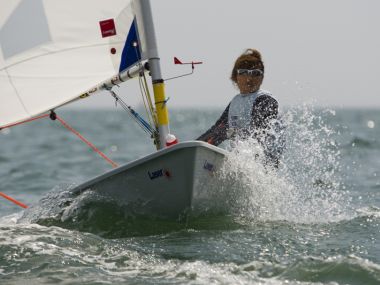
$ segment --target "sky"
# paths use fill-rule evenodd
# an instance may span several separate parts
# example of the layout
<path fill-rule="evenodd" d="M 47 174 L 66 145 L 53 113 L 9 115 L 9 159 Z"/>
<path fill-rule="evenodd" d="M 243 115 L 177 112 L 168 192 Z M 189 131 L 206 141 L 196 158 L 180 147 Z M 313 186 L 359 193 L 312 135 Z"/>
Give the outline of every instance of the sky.
<path fill-rule="evenodd" d="M 171 106 L 182 107 L 225 107 L 238 91 L 228 79 L 235 59 L 247 48 L 257 48 L 262 54 L 266 70 L 265 78 L 262 88 L 271 91 L 281 106 L 292 106 L 303 103 L 341 108 L 380 108 L 380 89 L 378 83 L 380 79 L 380 39 L 379 35 L 380 19 L 380 1 L 374 0 L 264 0 L 151 0 L 152 8 L 164 79 L 191 71 L 189 67 L 173 65 L 174 55 L 184 61 L 200 60 L 204 65 L 197 66 L 193 75 L 166 82 L 166 88 Z M 139 102 L 127 95 L 136 92 L 136 86 L 121 88 L 120 92 L 132 103 Z M 94 97 L 91 104 L 98 106 L 110 100 Z"/>
<path fill-rule="evenodd" d="M 173 105 L 196 106 L 226 106 L 233 96 L 238 92 L 229 79 L 234 60 L 247 48 L 255 48 L 261 51 L 266 69 L 265 79 L 262 87 L 272 92 L 281 105 L 292 105 L 304 102 L 313 102 L 317 105 L 343 107 L 380 107 L 380 39 L 379 35 L 380 21 L 380 1 L 376 0 L 264 0 L 206 0 L 159 0 L 152 0 L 152 7 L 163 69 L 167 77 L 184 72 L 183 68 L 172 65 L 172 57 L 177 56 L 184 60 L 202 60 L 204 64 L 196 68 L 194 75 L 168 83 L 167 89 Z"/>
<path fill-rule="evenodd" d="M 380 80 L 380 39 L 379 35 L 380 19 L 380 1 L 375 0 L 185 0 L 151 0 L 155 28 L 164 79 L 190 72 L 190 67 L 174 65 L 173 60 L 174 55 L 184 61 L 203 61 L 202 65 L 197 66 L 193 75 L 166 82 L 166 89 L 170 107 L 213 107 L 224 108 L 238 91 L 229 78 L 235 59 L 248 48 L 256 48 L 262 53 L 266 72 L 262 88 L 270 91 L 283 107 L 309 103 L 319 106 L 331 106 L 341 108 L 380 108 L 380 91 L 377 84 Z M 137 80 L 123 84 L 117 92 L 123 96 L 129 105 L 139 105 L 141 100 Z M 114 103 L 107 94 L 102 93 L 69 107 L 82 108 L 113 107 Z"/>

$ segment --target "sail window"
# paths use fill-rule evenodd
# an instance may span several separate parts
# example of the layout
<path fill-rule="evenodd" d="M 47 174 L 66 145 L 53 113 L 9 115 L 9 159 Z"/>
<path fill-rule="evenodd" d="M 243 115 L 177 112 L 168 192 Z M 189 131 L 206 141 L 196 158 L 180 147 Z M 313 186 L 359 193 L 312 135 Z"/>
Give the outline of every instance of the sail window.
<path fill-rule="evenodd" d="M 137 26 L 136 22 L 136 18 L 132 23 L 123 49 L 120 66 L 119 69 L 119 73 L 141 60 L 141 53 L 140 48 L 138 42 L 139 42 Z"/>
<path fill-rule="evenodd" d="M 0 31 L 0 43 L 3 55 L 5 59 L 9 58 L 25 51 L 51 41 L 51 38 L 42 0 L 22 0 L 2 27 Z"/>

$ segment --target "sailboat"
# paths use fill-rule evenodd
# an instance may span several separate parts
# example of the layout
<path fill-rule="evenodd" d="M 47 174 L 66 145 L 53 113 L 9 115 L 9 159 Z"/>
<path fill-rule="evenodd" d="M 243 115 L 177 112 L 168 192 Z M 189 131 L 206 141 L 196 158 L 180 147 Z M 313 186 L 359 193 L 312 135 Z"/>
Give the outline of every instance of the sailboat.
<path fill-rule="evenodd" d="M 0 129 L 45 116 L 55 119 L 55 112 L 61 107 L 86 98 L 104 90 L 111 92 L 117 101 L 121 99 L 113 91 L 114 86 L 127 83 L 134 78 L 144 79 L 147 73 L 151 78 L 151 86 L 145 86 L 148 94 L 153 89 L 154 104 L 147 93 L 147 103 L 151 112 L 150 124 L 132 111 L 137 121 L 150 131 L 157 151 L 121 166 L 83 183 L 73 189 L 73 193 L 78 195 L 89 189 L 98 192 L 115 200 L 124 205 L 137 205 L 146 214 L 177 218 L 210 198 L 205 190 L 213 183 L 214 174 L 225 161 L 226 152 L 222 149 L 200 141 L 189 141 L 176 143 L 175 138 L 170 132 L 168 107 L 165 92 L 165 82 L 162 77 L 150 2 L 149 0 L 114 0 L 110 1 L 94 0 L 21 0 L 1 2 L 0 14 Z"/>

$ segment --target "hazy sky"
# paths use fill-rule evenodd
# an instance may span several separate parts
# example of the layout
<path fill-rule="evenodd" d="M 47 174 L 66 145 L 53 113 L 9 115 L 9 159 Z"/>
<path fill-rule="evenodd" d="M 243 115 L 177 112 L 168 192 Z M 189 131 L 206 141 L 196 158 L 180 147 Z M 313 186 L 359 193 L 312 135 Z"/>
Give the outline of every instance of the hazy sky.
<path fill-rule="evenodd" d="M 380 0 L 206 0 L 151 0 L 164 79 L 191 71 L 189 67 L 174 66 L 172 57 L 176 56 L 185 61 L 197 60 L 205 62 L 202 66 L 197 66 L 194 75 L 167 82 L 167 95 L 171 106 L 191 107 L 210 106 L 225 107 L 237 92 L 229 79 L 234 60 L 247 48 L 256 48 L 262 52 L 266 70 L 263 88 L 271 91 L 281 106 L 300 104 L 304 102 L 313 102 L 317 105 L 331 105 L 339 107 L 380 107 L 380 91 L 377 83 L 380 82 L 380 41 L 379 33 L 380 21 Z M 133 105 L 140 101 L 137 81 L 124 84 L 120 91 L 127 102 Z M 107 95 L 101 94 L 91 99 L 81 101 L 79 106 L 101 106 L 110 107 L 114 105 Z"/>
<path fill-rule="evenodd" d="M 231 1 L 217 0 L 153 0 L 152 4 L 163 67 L 168 76 L 181 72 L 181 68 L 171 66 L 171 56 L 176 55 L 186 60 L 204 60 L 204 65 L 197 68 L 195 75 L 172 82 L 168 82 L 168 93 L 174 105 L 226 105 L 236 91 L 228 78 L 234 61 L 244 49 L 250 47 L 260 49 L 267 69 L 263 88 L 271 91 L 281 104 L 297 104 L 305 100 L 315 100 L 316 104 L 323 105 L 380 107 L 380 30 L 380 1 L 376 0 L 254 0 L 235 0 Z"/>
<path fill-rule="evenodd" d="M 263 88 L 270 90 L 283 106 L 313 100 L 319 105 L 374 107 L 380 107 L 380 30 L 380 1 L 376 0 L 243 0 L 151 0 L 164 76 L 168 77 L 188 70 L 172 65 L 172 57 L 177 56 L 185 60 L 202 60 L 205 64 L 196 68 L 195 75 L 168 82 L 167 89 L 171 104 L 185 106 L 214 105 L 225 106 L 237 91 L 229 80 L 230 72 L 235 59 L 247 48 L 256 48 L 261 50 L 266 68 L 266 73 Z"/>

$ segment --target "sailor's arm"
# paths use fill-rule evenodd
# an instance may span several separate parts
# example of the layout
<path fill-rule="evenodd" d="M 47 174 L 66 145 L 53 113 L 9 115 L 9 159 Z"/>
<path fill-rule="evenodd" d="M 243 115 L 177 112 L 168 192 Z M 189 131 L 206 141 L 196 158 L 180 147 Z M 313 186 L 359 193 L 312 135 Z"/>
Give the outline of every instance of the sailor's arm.
<path fill-rule="evenodd" d="M 214 145 L 218 145 L 227 139 L 228 122 L 229 104 L 226 109 L 224 111 L 221 116 L 213 126 L 203 134 L 199 137 L 196 139 L 199 140 L 204 141 Z"/>

